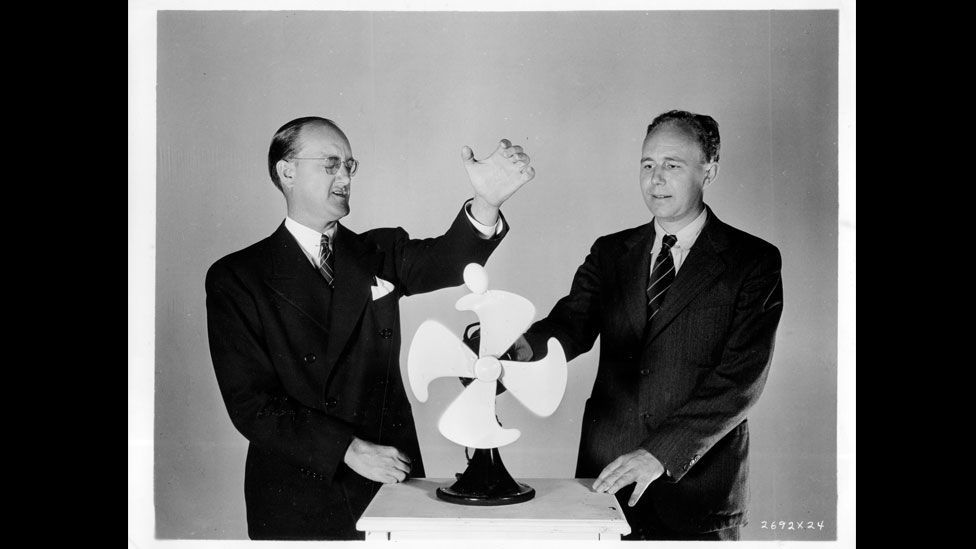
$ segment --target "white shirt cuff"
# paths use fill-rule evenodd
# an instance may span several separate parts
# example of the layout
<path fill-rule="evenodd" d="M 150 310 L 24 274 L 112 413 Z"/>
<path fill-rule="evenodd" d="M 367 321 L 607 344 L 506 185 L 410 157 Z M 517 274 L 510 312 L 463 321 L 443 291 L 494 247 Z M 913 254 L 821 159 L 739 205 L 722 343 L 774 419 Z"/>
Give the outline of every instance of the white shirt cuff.
<path fill-rule="evenodd" d="M 464 209 L 465 213 L 471 224 L 483 235 L 488 238 L 498 235 L 502 230 L 504 226 L 501 216 L 500 215 L 494 226 L 485 225 L 476 220 L 470 211 L 471 201 L 469 201 L 465 204 Z"/>

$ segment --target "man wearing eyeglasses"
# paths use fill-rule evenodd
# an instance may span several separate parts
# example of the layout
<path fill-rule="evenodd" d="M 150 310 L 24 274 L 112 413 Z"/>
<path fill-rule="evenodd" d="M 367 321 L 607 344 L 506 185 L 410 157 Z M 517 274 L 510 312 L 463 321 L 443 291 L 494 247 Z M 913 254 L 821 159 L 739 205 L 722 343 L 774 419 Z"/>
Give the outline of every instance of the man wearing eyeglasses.
<path fill-rule="evenodd" d="M 381 484 L 425 476 L 412 411 L 399 374 L 400 334 L 398 299 L 404 296 L 460 285 L 464 266 L 471 262 L 484 263 L 509 229 L 498 208 L 535 174 L 523 149 L 503 139 L 494 153 L 480 162 L 466 146 L 461 156 L 475 195 L 463 207 L 443 236 L 414 241 L 402 228 L 376 229 L 356 234 L 338 222 L 350 212 L 351 185 L 358 168 L 349 140 L 333 121 L 310 116 L 286 123 L 273 136 L 267 164 L 273 184 L 284 194 L 288 216 L 270 237 L 221 259 L 210 268 L 206 278 L 208 326 L 211 354 L 220 390 L 233 424 L 249 441 L 245 473 L 245 498 L 249 536 L 253 539 L 363 539 L 354 525 Z"/>

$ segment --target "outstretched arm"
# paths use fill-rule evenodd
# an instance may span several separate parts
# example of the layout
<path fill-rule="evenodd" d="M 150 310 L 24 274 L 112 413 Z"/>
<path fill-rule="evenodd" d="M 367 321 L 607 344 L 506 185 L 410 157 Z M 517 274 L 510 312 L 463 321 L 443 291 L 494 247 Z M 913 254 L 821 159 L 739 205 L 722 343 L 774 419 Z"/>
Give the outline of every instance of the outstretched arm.
<path fill-rule="evenodd" d="M 512 351 L 519 360 L 541 359 L 547 352 L 546 342 L 549 337 L 557 337 L 564 350 L 568 362 L 591 349 L 602 328 L 601 321 L 601 282 L 599 265 L 601 244 L 599 239 L 591 248 L 590 252 L 575 274 L 569 294 L 558 301 L 547 317 L 533 324 L 523 337 L 513 345 Z"/>

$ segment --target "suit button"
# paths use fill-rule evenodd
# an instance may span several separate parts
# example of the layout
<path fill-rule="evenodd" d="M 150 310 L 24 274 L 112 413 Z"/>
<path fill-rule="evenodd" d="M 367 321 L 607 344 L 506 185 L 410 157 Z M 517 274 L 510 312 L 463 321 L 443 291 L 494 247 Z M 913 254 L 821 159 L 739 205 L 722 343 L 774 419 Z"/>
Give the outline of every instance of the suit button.
<path fill-rule="evenodd" d="M 380 329 L 379 334 L 382 338 L 387 339 L 391 338 L 393 334 L 393 330 L 389 328 L 385 328 L 381 330 Z"/>
<path fill-rule="evenodd" d="M 325 403 L 326 407 L 331 408 L 335 407 L 337 404 L 337 400 L 334 398 L 328 398 Z"/>
<path fill-rule="evenodd" d="M 642 416 L 646 421 L 646 419 L 650 419 L 651 415 L 650 413 L 646 412 L 642 414 Z"/>
<path fill-rule="evenodd" d="M 303 358 L 305 364 L 310 364 L 316 361 L 317 357 L 314 353 L 307 353 Z"/>
<path fill-rule="evenodd" d="M 639 372 L 643 375 L 649 375 L 650 371 L 648 368 L 644 368 Z"/>

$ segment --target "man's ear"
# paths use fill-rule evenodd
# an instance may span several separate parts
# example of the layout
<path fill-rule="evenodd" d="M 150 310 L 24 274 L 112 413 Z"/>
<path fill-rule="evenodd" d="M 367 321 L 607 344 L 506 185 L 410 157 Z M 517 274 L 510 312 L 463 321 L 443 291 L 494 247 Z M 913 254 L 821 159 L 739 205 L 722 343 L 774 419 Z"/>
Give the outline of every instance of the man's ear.
<path fill-rule="evenodd" d="M 708 166 L 705 171 L 705 175 L 703 181 L 703 188 L 714 182 L 717 179 L 719 171 L 719 162 L 711 162 Z"/>
<path fill-rule="evenodd" d="M 283 189 L 288 187 L 289 189 L 293 186 L 294 172 L 294 167 L 292 163 L 282 159 L 277 162 L 275 166 L 278 177 Z"/>

